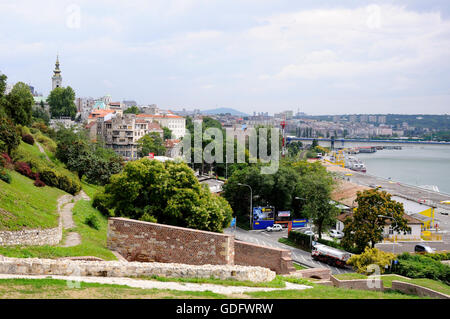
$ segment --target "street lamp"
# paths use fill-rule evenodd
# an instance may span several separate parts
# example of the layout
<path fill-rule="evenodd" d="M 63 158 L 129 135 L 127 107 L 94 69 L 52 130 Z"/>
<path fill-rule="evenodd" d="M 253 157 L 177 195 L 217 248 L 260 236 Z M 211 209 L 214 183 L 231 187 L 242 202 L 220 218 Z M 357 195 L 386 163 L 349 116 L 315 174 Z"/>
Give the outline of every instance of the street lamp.
<path fill-rule="evenodd" d="M 397 224 L 397 220 L 393 217 L 382 215 L 378 215 L 378 217 L 382 218 L 386 218 L 394 220 L 396 226 Z M 393 248 L 393 253 L 395 256 L 395 240 L 394 227 L 393 230 L 394 239 Z"/>
<path fill-rule="evenodd" d="M 252 197 L 253 199 L 252 194 L 252 189 L 250 185 L 241 183 L 236 184 L 240 186 L 245 186 L 249 188 L 250 190 L 250 219 L 249 217 L 250 223 L 250 229 L 252 229 Z"/>

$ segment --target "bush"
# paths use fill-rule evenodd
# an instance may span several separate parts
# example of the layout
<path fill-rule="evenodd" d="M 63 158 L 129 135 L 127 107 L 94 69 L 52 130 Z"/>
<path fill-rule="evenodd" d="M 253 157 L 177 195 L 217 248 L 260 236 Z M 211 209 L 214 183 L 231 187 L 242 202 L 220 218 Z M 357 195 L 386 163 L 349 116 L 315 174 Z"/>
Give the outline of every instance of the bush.
<path fill-rule="evenodd" d="M 288 236 L 288 240 L 289 239 L 295 243 L 298 247 L 309 252 L 311 251 L 311 239 L 309 235 L 304 234 L 300 232 L 294 231 L 290 231 Z"/>
<path fill-rule="evenodd" d="M 356 255 L 352 255 L 350 259 L 347 262 L 347 264 L 352 265 L 354 270 L 360 273 L 364 274 L 369 275 L 373 273 L 374 269 L 370 269 L 369 265 L 377 265 L 382 275 L 385 271 L 386 267 L 391 265 L 392 260 L 395 258 L 395 254 L 385 252 L 377 249 L 378 248 L 372 248 L 366 247 L 363 253 Z"/>
<path fill-rule="evenodd" d="M 408 253 L 404 253 L 398 256 L 398 264 L 393 268 L 393 272 L 397 274 L 412 278 L 426 278 L 435 280 L 439 280 L 447 284 L 450 284 L 450 266 L 444 264 L 437 260 L 425 255 L 412 255 Z"/>
<path fill-rule="evenodd" d="M 102 192 L 100 193 L 96 193 L 94 196 L 92 206 L 98 210 L 104 215 L 108 217 L 113 216 L 108 208 L 109 204 L 108 202 L 110 197 L 106 194 Z"/>
<path fill-rule="evenodd" d="M 92 213 L 86 218 L 84 223 L 90 227 L 96 229 L 97 231 L 100 227 L 100 223 L 99 220 L 95 214 L 93 213 Z"/>
<path fill-rule="evenodd" d="M 22 140 L 26 143 L 32 145 L 34 145 L 35 142 L 33 136 L 29 134 L 27 134 L 22 136 Z"/>
<path fill-rule="evenodd" d="M 11 183 L 11 177 L 9 173 L 4 169 L 0 169 L 0 180 L 1 180 L 9 184 Z"/>
<path fill-rule="evenodd" d="M 50 186 L 56 187 L 55 186 L 59 185 L 58 181 L 58 177 L 54 171 L 48 168 L 40 172 L 40 179 L 45 183 Z"/>
<path fill-rule="evenodd" d="M 38 178 L 37 178 L 34 183 L 34 186 L 39 187 L 43 187 L 47 185 L 43 182 L 43 181 Z"/>
<path fill-rule="evenodd" d="M 11 159 L 7 153 L 3 153 L 1 154 L 0 155 L 0 167 L 3 167 L 12 169 L 13 167 L 13 163 Z"/>
<path fill-rule="evenodd" d="M 31 179 L 35 179 L 35 173 L 33 173 L 28 163 L 22 162 L 21 163 L 20 161 L 15 163 L 15 170 L 21 174 Z"/>

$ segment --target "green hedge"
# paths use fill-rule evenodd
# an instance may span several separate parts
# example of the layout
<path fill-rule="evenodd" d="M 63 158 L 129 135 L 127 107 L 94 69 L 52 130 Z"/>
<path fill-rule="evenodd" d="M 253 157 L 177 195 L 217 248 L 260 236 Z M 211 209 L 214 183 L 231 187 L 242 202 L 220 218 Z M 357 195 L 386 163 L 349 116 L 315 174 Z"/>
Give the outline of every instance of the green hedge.
<path fill-rule="evenodd" d="M 404 253 L 398 256 L 398 264 L 393 267 L 392 272 L 400 275 L 412 278 L 426 278 L 435 280 L 439 280 L 447 284 L 450 284 L 450 266 L 444 264 L 438 260 L 432 258 L 431 255 L 412 255 L 408 253 Z"/>

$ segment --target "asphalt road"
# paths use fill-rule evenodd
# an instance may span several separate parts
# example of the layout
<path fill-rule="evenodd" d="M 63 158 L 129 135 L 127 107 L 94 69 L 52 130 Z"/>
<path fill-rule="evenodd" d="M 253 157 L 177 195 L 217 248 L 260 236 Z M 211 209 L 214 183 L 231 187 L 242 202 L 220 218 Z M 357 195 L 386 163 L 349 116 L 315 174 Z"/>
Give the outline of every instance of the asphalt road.
<path fill-rule="evenodd" d="M 310 253 L 278 242 L 278 239 L 282 237 L 287 237 L 287 229 L 277 232 L 268 232 L 264 230 L 259 231 L 259 230 L 248 231 L 238 228 L 228 228 L 224 230 L 225 233 L 235 235 L 235 238 L 242 241 L 277 248 L 287 249 L 291 251 L 291 256 L 293 260 L 299 263 L 312 268 L 329 268 L 333 274 L 337 274 L 353 272 L 351 268 L 344 269 L 335 267 L 329 265 L 312 259 Z"/>

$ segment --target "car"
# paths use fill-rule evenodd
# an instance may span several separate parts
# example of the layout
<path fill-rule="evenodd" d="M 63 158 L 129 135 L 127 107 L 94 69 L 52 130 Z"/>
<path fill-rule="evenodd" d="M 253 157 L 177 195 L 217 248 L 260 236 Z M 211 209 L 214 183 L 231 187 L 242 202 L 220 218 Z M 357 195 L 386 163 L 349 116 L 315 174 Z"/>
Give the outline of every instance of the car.
<path fill-rule="evenodd" d="M 338 230 L 332 229 L 329 233 L 331 237 L 335 238 L 340 239 L 344 237 L 344 233 Z"/>
<path fill-rule="evenodd" d="M 303 233 L 303 234 L 311 236 L 315 235 L 314 232 L 310 231 L 312 230 L 308 230 L 304 232 Z"/>
<path fill-rule="evenodd" d="M 414 251 L 416 253 L 434 253 L 435 251 L 436 250 L 426 245 L 422 244 L 417 244 L 416 246 L 415 244 Z"/>
<path fill-rule="evenodd" d="M 268 226 L 266 229 L 266 231 L 270 232 L 275 231 L 282 231 L 283 229 L 281 225 L 279 224 L 275 224 L 272 226 Z"/>
<path fill-rule="evenodd" d="M 449 215 L 448 211 L 441 211 L 440 214 L 445 215 Z"/>

